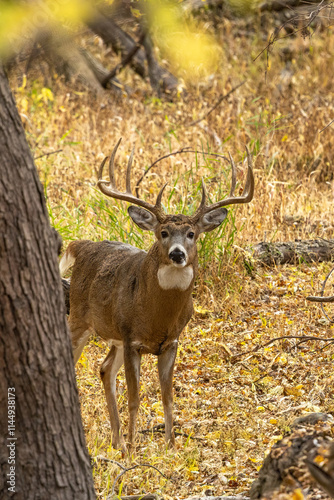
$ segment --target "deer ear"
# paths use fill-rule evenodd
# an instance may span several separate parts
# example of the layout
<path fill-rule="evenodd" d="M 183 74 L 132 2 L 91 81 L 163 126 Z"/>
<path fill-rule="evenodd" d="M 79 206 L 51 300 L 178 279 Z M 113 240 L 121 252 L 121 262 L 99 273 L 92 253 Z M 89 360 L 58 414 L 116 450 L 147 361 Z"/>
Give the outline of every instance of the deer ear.
<path fill-rule="evenodd" d="M 202 216 L 197 224 L 200 233 L 203 232 L 209 232 L 217 228 L 225 219 L 229 211 L 223 207 L 222 208 L 218 208 Z"/>
<path fill-rule="evenodd" d="M 128 212 L 130 216 L 137 226 L 144 230 L 154 231 L 158 223 L 156 216 L 152 213 L 140 207 L 136 206 L 128 206 Z"/>

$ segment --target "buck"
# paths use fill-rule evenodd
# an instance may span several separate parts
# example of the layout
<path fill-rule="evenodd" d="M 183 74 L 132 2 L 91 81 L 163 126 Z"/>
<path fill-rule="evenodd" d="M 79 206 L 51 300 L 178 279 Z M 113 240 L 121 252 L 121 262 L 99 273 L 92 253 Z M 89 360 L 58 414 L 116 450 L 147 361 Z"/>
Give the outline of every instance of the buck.
<path fill-rule="evenodd" d="M 154 232 L 156 240 L 147 253 L 131 245 L 115 241 L 94 242 L 86 240 L 71 242 L 60 262 L 61 275 L 74 263 L 70 287 L 70 305 L 69 326 L 71 331 L 74 361 L 77 362 L 86 343 L 93 331 L 110 344 L 110 349 L 100 369 L 100 374 L 104 387 L 110 419 L 113 448 L 121 447 L 124 453 L 128 448 L 121 431 L 116 398 L 116 378 L 120 367 L 124 364 L 128 396 L 129 426 L 127 440 L 130 450 L 134 443 L 137 412 L 139 407 L 139 387 L 141 356 L 150 352 L 158 357 L 158 369 L 165 420 L 165 439 L 170 445 L 174 445 L 173 418 L 172 410 L 173 398 L 172 378 L 179 337 L 193 313 L 192 293 L 198 265 L 196 241 L 201 233 L 211 231 L 218 227 L 227 216 L 226 205 L 249 203 L 253 199 L 254 185 L 251 157 L 247 149 L 248 165 L 246 184 L 241 196 L 234 196 L 236 181 L 236 168 L 231 155 L 232 183 L 230 197 L 207 206 L 205 185 L 202 180 L 202 198 L 198 209 L 192 216 L 165 214 L 161 202 L 166 183 L 160 191 L 154 205 L 133 195 L 131 191 L 131 169 L 134 151 L 132 151 L 127 167 L 125 192 L 120 192 L 115 185 L 114 162 L 120 139 L 112 152 L 109 162 L 109 182 L 102 179 L 104 166 L 109 157 L 103 160 L 99 170 L 97 185 L 102 193 L 109 197 L 131 203 L 128 212 L 134 223 L 141 229 Z"/>

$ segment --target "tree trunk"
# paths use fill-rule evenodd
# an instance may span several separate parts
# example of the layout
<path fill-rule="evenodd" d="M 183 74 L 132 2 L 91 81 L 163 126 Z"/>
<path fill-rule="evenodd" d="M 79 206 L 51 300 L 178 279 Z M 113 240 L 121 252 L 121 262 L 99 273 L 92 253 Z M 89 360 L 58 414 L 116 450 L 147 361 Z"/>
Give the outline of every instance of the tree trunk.
<path fill-rule="evenodd" d="M 94 499 L 95 495 L 90 465 L 81 419 L 72 355 L 71 343 L 65 316 L 64 302 L 57 262 L 57 247 L 59 243 L 50 227 L 42 189 L 25 137 L 18 113 L 4 71 L 0 66 L 0 154 L 1 160 L 0 183 L 0 420 L 1 435 L 0 440 L 0 484 L 1 498 L 14 498 L 18 500 L 68 500 Z"/>
<path fill-rule="evenodd" d="M 131 36 L 124 31 L 109 17 L 102 12 L 97 10 L 95 14 L 87 23 L 88 27 L 95 33 L 102 38 L 106 45 L 111 46 L 116 53 L 121 53 L 123 56 L 130 52 L 135 47 L 136 43 Z M 161 85 L 161 89 L 166 93 L 170 93 L 177 90 L 178 82 L 177 78 L 167 70 L 162 68 L 155 59 L 151 61 L 151 66 L 154 65 L 156 74 Z M 135 72 L 143 78 L 145 78 L 148 74 L 146 63 L 146 55 L 144 49 L 139 49 L 131 60 L 130 65 Z"/>
<path fill-rule="evenodd" d="M 264 265 L 271 266 L 279 264 L 284 264 L 288 263 L 293 264 L 297 264 L 301 262 L 321 262 L 334 260 L 334 240 L 315 239 L 317 240 L 297 240 L 294 242 L 271 243 L 265 242 L 261 242 L 253 246 L 250 250 L 252 254 L 252 257 Z"/>

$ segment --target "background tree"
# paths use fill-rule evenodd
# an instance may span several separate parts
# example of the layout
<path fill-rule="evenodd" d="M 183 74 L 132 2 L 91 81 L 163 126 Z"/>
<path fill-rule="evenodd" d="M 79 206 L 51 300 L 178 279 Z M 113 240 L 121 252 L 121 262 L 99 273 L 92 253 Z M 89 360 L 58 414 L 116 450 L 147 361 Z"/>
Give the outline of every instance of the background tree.
<path fill-rule="evenodd" d="M 184 17 L 184 13 L 174 1 L 164 0 L 158 2 L 150 0 L 147 2 L 120 0 L 113 2 L 97 2 L 70 0 L 65 3 L 54 0 L 39 2 L 33 1 L 19 4 L 9 1 L 0 18 L 0 56 L 4 57 L 8 67 L 15 67 L 18 61 L 24 61 L 26 74 L 31 68 L 32 62 L 37 59 L 48 65 L 51 71 L 48 73 L 65 75 L 66 79 L 77 78 L 87 87 L 99 94 L 106 89 L 111 89 L 118 95 L 124 95 L 132 91 L 116 77 L 127 65 L 143 79 L 149 81 L 153 94 L 160 96 L 164 94 L 169 96 L 179 91 L 180 81 L 170 72 L 183 67 L 192 80 L 199 74 L 210 73 L 218 63 L 218 46 L 212 37 L 199 26 L 194 24 L 189 16 Z M 100 37 L 105 45 L 122 58 L 114 68 L 108 68 L 108 59 L 101 62 L 101 51 L 81 43 L 80 33 L 88 31 L 94 36 Z M 163 64 L 158 63 L 154 47 L 159 47 L 160 53 L 165 60 Z M 166 60 L 171 69 L 167 69 Z"/>

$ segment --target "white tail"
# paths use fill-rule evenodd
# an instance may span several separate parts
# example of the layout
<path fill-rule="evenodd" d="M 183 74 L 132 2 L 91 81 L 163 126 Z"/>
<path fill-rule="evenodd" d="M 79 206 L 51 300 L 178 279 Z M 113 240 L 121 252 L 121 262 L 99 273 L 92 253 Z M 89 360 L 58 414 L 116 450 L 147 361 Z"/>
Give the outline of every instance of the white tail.
<path fill-rule="evenodd" d="M 155 206 L 136 197 L 131 193 L 130 176 L 133 152 L 128 163 L 126 179 L 126 193 L 120 193 L 115 186 L 114 171 L 114 160 L 120 140 L 111 154 L 109 165 L 109 181 L 102 180 L 103 168 L 107 160 L 103 161 L 99 171 L 98 187 L 107 196 L 133 203 L 128 210 L 130 217 L 142 229 L 155 232 L 156 241 L 147 253 L 124 243 L 105 241 L 96 243 L 89 241 L 77 241 L 70 244 L 61 262 L 62 271 L 75 261 L 70 286 L 70 314 L 69 318 L 75 361 L 79 359 L 82 350 L 92 330 L 112 345 L 100 371 L 106 395 L 113 437 L 112 442 L 114 447 L 121 446 L 125 452 L 126 446 L 120 427 L 116 398 L 116 375 L 124 362 L 128 392 L 129 420 L 129 432 L 127 440 L 131 447 L 134 442 L 136 417 L 139 405 L 139 384 L 141 356 L 149 352 L 158 356 L 158 370 L 165 416 L 165 435 L 167 443 L 174 444 L 172 408 L 173 394 L 172 386 L 173 370 L 179 336 L 193 313 L 192 292 L 197 270 L 197 253 L 196 242 L 200 234 L 217 228 L 227 216 L 226 205 L 247 203 L 253 199 L 254 181 L 250 155 L 247 150 L 248 168 L 246 184 L 242 196 L 234 197 L 236 181 L 236 169 L 231 156 L 232 174 L 232 185 L 230 197 L 207 207 L 205 186 L 202 182 L 202 200 L 198 209 L 193 216 L 177 215 L 165 215 L 161 205 L 161 198 L 165 186 L 160 190 Z"/>
<path fill-rule="evenodd" d="M 73 265 L 75 261 L 75 257 L 72 255 L 71 255 L 70 251 L 66 251 L 60 261 L 59 266 L 60 275 L 63 276 L 69 268 Z"/>

